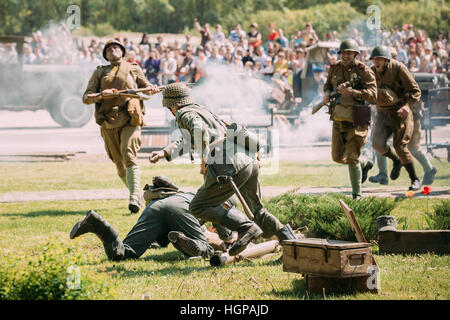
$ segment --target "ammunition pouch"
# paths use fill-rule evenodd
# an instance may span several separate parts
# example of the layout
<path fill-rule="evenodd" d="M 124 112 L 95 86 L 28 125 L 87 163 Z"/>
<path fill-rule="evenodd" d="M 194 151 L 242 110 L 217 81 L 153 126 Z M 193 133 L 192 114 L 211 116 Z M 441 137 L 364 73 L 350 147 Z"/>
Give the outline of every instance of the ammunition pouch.
<path fill-rule="evenodd" d="M 95 115 L 94 113 L 95 118 L 95 122 L 100 126 L 102 125 L 105 120 L 105 115 L 99 111 L 100 109 L 100 103 L 96 103 L 95 106 Z"/>
<path fill-rule="evenodd" d="M 397 94 L 392 90 L 387 88 L 388 89 L 378 89 L 378 94 L 377 98 L 376 105 L 381 107 L 392 106 L 398 103 L 400 99 L 399 98 Z"/>
<path fill-rule="evenodd" d="M 133 98 L 128 101 L 127 106 L 127 110 L 130 116 L 130 124 L 133 126 L 143 126 L 145 125 L 144 118 L 144 111 L 143 104 L 139 99 Z"/>
<path fill-rule="evenodd" d="M 354 122 L 353 121 L 353 114 L 354 114 L 352 105 L 348 105 L 336 104 L 333 109 L 333 115 L 332 113 L 333 120 L 338 121 Z"/>
<path fill-rule="evenodd" d="M 359 105 L 354 105 L 353 108 L 353 118 L 354 126 L 369 126 L 371 122 L 371 109 L 369 105 L 362 104 Z"/>

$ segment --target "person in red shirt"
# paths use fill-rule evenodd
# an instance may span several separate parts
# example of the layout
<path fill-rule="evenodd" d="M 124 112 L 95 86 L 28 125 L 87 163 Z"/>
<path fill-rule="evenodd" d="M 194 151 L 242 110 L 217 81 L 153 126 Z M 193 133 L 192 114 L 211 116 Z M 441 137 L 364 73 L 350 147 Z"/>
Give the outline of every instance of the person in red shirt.
<path fill-rule="evenodd" d="M 268 40 L 270 41 L 274 41 L 279 38 L 279 35 L 275 28 L 274 24 L 273 23 L 269 23 L 268 25 L 269 31 Z"/>

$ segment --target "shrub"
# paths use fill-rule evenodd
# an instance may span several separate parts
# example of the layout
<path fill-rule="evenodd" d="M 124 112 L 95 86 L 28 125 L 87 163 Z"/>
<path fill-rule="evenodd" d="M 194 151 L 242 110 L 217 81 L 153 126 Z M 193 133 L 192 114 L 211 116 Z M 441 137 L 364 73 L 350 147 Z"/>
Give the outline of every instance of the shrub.
<path fill-rule="evenodd" d="M 378 233 L 376 225 L 376 218 L 381 215 L 389 215 L 396 205 L 394 199 L 370 197 L 355 200 L 345 197 L 340 194 L 318 195 L 304 195 L 288 193 L 271 199 L 267 203 L 267 209 L 278 217 L 281 222 L 290 224 L 294 230 L 295 229 L 306 226 L 308 229 L 308 235 L 313 237 L 328 238 L 351 241 L 356 241 L 349 222 L 338 200 L 343 199 L 346 204 L 352 209 L 361 228 L 365 236 L 368 241 L 375 239 Z"/>
<path fill-rule="evenodd" d="M 427 223 L 429 229 L 436 230 L 446 230 L 450 229 L 450 200 L 442 200 L 433 206 L 434 212 L 432 213 L 428 213 L 424 216 Z"/>
<path fill-rule="evenodd" d="M 79 266 L 86 260 L 80 255 L 76 255 L 73 251 L 72 246 L 67 247 L 61 243 L 53 242 L 49 242 L 43 246 L 40 254 L 27 257 L 7 254 L 2 257 L 2 263 L 0 266 L 0 300 L 55 300 L 66 299 L 70 300 L 75 299 L 103 299 L 112 298 L 109 288 L 104 279 L 95 275 L 96 279 L 94 281 L 94 275 Z"/>

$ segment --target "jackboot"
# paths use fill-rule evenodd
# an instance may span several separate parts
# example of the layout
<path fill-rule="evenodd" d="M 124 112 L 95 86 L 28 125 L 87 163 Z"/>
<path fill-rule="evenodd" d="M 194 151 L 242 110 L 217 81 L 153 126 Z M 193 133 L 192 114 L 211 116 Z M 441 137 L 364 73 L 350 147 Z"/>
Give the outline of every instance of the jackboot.
<path fill-rule="evenodd" d="M 177 249 L 189 257 L 194 257 L 201 256 L 205 258 L 209 257 L 209 253 L 201 249 L 197 242 L 191 239 L 186 236 L 181 232 L 176 231 L 172 231 L 167 235 L 170 241 L 174 246 Z"/>
<path fill-rule="evenodd" d="M 369 181 L 373 183 L 379 183 L 383 185 L 388 185 L 389 181 L 389 180 L 388 176 L 384 173 L 380 173 L 375 176 L 373 176 L 369 177 Z"/>
<path fill-rule="evenodd" d="M 362 163 L 361 166 L 362 171 L 361 176 L 361 183 L 363 184 L 367 179 L 368 171 L 373 168 L 373 162 L 369 160 L 363 165 Z"/>
<path fill-rule="evenodd" d="M 86 213 L 86 215 L 84 219 L 77 222 L 72 229 L 70 233 L 70 239 L 73 239 L 83 234 L 88 233 L 93 233 L 101 240 L 108 258 L 112 260 L 122 260 L 124 256 L 124 246 L 120 238 L 118 233 L 106 220 L 93 210 L 91 210 Z"/>
<path fill-rule="evenodd" d="M 393 180 L 395 180 L 399 177 L 402 166 L 402 164 L 400 160 L 397 155 L 392 152 L 392 148 L 389 146 L 388 152 L 387 152 L 382 156 L 384 156 L 393 160 L 393 167 L 390 174 L 390 178 Z"/>
<path fill-rule="evenodd" d="M 286 224 L 284 227 L 275 233 L 276 236 L 280 242 L 284 240 L 293 240 L 297 239 L 292 229 L 289 224 Z"/>
<path fill-rule="evenodd" d="M 236 255 L 243 251 L 250 242 L 258 237 L 264 233 L 259 226 L 252 221 L 245 217 L 244 215 L 234 208 L 231 208 L 222 218 L 220 223 L 227 228 L 234 231 L 238 231 L 238 239 L 230 249 L 229 251 L 229 255 L 232 256 Z"/>
<path fill-rule="evenodd" d="M 416 174 L 413 162 L 404 165 L 404 166 L 408 173 L 411 180 L 411 184 L 409 188 L 409 190 L 415 191 L 419 190 L 421 186 L 420 181 Z"/>
<path fill-rule="evenodd" d="M 126 180 L 130 195 L 129 198 L 129 205 L 128 207 L 131 213 L 138 213 L 142 205 L 140 197 L 140 171 L 138 166 L 135 166 L 126 168 Z"/>
<path fill-rule="evenodd" d="M 436 167 L 432 167 L 432 169 L 424 174 L 423 183 L 421 184 L 426 185 L 432 185 L 435 176 L 437 172 L 437 168 Z"/>

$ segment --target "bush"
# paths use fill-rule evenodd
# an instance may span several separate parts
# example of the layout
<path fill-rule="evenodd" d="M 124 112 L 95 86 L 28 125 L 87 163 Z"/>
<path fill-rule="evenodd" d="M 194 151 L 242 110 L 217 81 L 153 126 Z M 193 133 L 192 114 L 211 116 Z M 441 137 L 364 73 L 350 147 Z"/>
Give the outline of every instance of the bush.
<path fill-rule="evenodd" d="M 347 218 L 338 200 L 343 199 L 346 204 L 352 209 L 361 228 L 367 240 L 374 240 L 377 236 L 378 230 L 376 226 L 376 217 L 383 215 L 389 215 L 396 205 L 394 199 L 384 198 L 369 197 L 356 200 L 344 197 L 340 194 L 320 195 L 304 195 L 289 193 L 270 199 L 267 203 L 267 209 L 278 217 L 282 223 L 289 223 L 294 230 L 306 226 L 308 229 L 308 236 L 315 237 L 336 239 L 350 241 L 356 241 L 356 238 L 351 229 L 350 223 Z"/>
<path fill-rule="evenodd" d="M 102 37 L 114 34 L 116 31 L 111 25 L 110 23 L 106 22 L 104 23 L 102 23 L 95 25 L 94 30 L 95 35 L 99 37 Z"/>
<path fill-rule="evenodd" d="M 450 230 L 450 200 L 442 200 L 433 206 L 434 212 L 432 213 L 428 213 L 424 216 L 427 223 L 429 229 L 434 230 Z"/>
<path fill-rule="evenodd" d="M 23 257 L 14 256 L 7 254 L 2 257 L 2 263 L 0 266 L 0 300 L 57 300 L 66 299 L 70 300 L 75 299 L 101 299 L 112 298 L 109 288 L 104 279 L 100 278 L 95 274 L 96 280 L 94 280 L 94 275 L 79 266 L 86 260 L 80 255 L 75 255 L 71 246 L 67 247 L 60 243 L 52 242 L 44 245 L 39 256 Z"/>

